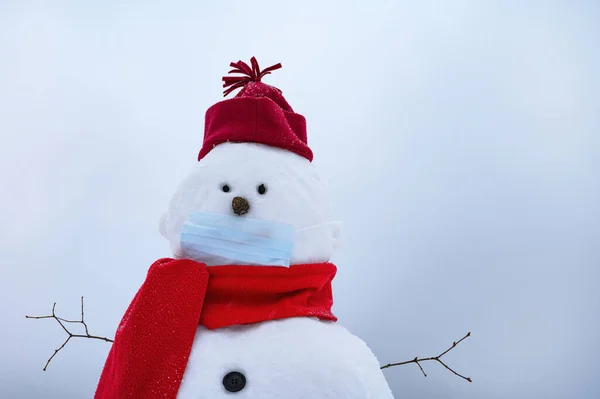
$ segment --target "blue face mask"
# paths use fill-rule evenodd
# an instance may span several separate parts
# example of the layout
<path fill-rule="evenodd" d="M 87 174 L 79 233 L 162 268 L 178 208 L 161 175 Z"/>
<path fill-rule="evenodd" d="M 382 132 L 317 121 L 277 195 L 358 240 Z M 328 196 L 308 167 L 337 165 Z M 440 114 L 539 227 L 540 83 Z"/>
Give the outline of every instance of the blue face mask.
<path fill-rule="evenodd" d="M 230 264 L 249 264 L 279 266 L 289 266 L 293 248 L 295 230 L 293 226 L 236 216 L 203 212 L 196 212 L 188 215 L 183 227 L 180 237 L 181 256 L 187 258 L 203 262 L 209 265 Z"/>

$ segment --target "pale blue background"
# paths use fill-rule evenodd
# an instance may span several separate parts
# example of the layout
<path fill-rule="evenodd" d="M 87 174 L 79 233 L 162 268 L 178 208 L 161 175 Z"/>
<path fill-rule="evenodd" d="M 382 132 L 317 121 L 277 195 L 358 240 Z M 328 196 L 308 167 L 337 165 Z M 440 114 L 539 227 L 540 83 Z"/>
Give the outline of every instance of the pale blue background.
<path fill-rule="evenodd" d="M 221 79 L 231 61 L 257 56 L 263 67 L 281 61 L 285 67 L 266 79 L 282 89 L 293 107 L 307 117 L 315 162 L 330 179 L 337 214 L 344 223 L 344 247 L 335 258 L 340 270 L 335 283 L 335 310 L 344 325 L 368 342 L 383 363 L 436 354 L 469 330 L 474 335 L 446 357 L 449 364 L 475 380 L 470 385 L 435 364 L 425 364 L 426 379 L 414 364 L 384 371 L 398 398 L 600 398 L 598 353 L 600 349 L 600 136 L 600 5 L 594 1 L 387 1 L 341 2 L 137 1 L 121 2 L 0 0 L 0 252 L 2 259 L 0 354 L 0 398 L 91 398 L 109 346 L 101 341 L 74 340 L 57 356 L 46 373 L 40 369 L 65 335 L 54 322 L 25 320 L 24 314 L 45 314 L 57 300 L 60 315 L 77 318 L 79 295 L 85 295 L 91 332 L 110 336 L 153 260 L 169 254 L 167 243 L 157 233 L 157 222 L 178 182 L 193 164 L 202 139 L 204 110 L 221 98 Z"/>

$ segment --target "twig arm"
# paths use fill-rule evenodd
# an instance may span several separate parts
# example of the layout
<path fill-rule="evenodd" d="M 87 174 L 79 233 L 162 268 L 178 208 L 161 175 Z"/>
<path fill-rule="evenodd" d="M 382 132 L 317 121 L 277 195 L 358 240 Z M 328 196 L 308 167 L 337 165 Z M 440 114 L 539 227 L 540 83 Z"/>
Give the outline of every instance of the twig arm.
<path fill-rule="evenodd" d="M 83 338 L 96 339 L 108 342 L 114 342 L 113 340 L 106 337 L 96 336 L 89 333 L 88 327 L 84 320 L 84 300 L 81 296 L 81 320 L 70 320 L 59 317 L 57 317 L 55 313 L 56 301 L 53 305 L 51 315 L 41 316 L 30 316 L 26 315 L 25 317 L 29 319 L 55 319 L 57 322 L 67 334 L 68 336 L 62 345 L 57 349 L 53 353 L 46 363 L 42 371 L 46 371 L 51 361 L 61 349 L 62 350 L 71 338 Z M 78 323 L 83 325 L 85 329 L 85 334 L 74 334 L 62 323 Z"/>
<path fill-rule="evenodd" d="M 413 363 L 417 364 L 425 377 L 427 376 L 423 368 L 420 363 L 425 361 L 429 361 L 433 360 L 439 363 L 451 372 L 457 376 L 469 382 L 472 382 L 471 378 L 463 376 L 444 363 L 441 359 L 442 357 L 454 348 L 461 342 L 472 335 L 469 331 L 466 335 L 459 340 L 454 342 L 451 346 L 439 355 L 434 357 L 422 358 L 415 357 L 414 359 L 406 361 L 394 363 L 389 363 L 381 367 L 381 369 Z"/>

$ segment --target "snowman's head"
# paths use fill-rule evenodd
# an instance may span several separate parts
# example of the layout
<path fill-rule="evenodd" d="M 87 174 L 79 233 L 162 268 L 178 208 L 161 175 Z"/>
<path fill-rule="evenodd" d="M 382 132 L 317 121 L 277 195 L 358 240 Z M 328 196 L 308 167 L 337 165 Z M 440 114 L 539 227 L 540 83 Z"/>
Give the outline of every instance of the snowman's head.
<path fill-rule="evenodd" d="M 204 212 L 249 220 L 272 222 L 293 227 L 293 247 L 290 264 L 315 263 L 329 261 L 339 241 L 339 224 L 334 222 L 327 186 L 312 163 L 306 158 L 286 150 L 261 144 L 249 143 L 223 143 L 212 149 L 194 168 L 179 186 L 160 222 L 160 232 L 170 243 L 171 249 L 175 257 L 182 257 L 181 234 L 184 224 L 191 213 Z M 211 265 L 215 260 L 198 255 L 194 260 Z M 218 263 L 240 263 L 232 260 Z"/>
<path fill-rule="evenodd" d="M 235 97 L 215 104 L 206 111 L 204 138 L 196 166 L 180 185 L 160 223 L 160 232 L 169 240 L 174 256 L 188 258 L 211 265 L 222 264 L 282 265 L 325 262 L 329 261 L 338 242 L 340 224 L 334 223 L 325 184 L 311 163 L 313 155 L 307 143 L 306 119 L 294 111 L 279 89 L 262 83 L 261 78 L 282 66 L 277 64 L 262 70 L 253 56 L 251 66 L 241 61 L 230 65 L 235 68 L 229 72 L 242 75 L 223 77 L 226 97 L 233 89 L 242 88 Z"/>

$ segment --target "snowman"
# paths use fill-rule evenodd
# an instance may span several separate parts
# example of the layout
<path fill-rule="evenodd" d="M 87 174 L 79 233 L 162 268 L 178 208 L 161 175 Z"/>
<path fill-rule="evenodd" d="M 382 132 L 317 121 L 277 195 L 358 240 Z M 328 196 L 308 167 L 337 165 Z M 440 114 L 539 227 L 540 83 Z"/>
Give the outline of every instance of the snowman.
<path fill-rule="evenodd" d="M 146 279 L 122 318 L 96 390 L 95 399 L 156 398 L 201 399 L 388 399 L 393 397 L 375 356 L 365 343 L 340 325 L 330 310 L 333 304 L 331 283 L 338 269 L 330 261 L 339 239 L 339 224 L 335 222 L 325 184 L 312 164 L 313 154 L 307 144 L 305 117 L 294 112 L 278 88 L 264 84 L 261 79 L 282 64 L 261 70 L 253 57 L 250 66 L 242 61 L 230 64 L 239 76 L 223 77 L 226 96 L 235 89 L 242 88 L 235 97 L 217 103 L 207 110 L 203 145 L 196 165 L 179 186 L 160 222 L 160 232 L 169 242 L 174 257 L 159 260 L 150 267 Z"/>

